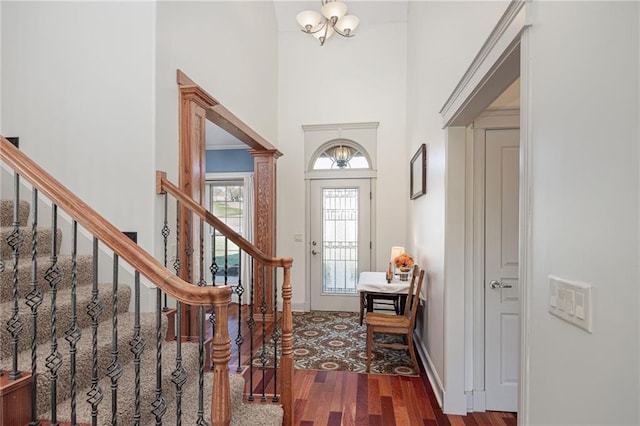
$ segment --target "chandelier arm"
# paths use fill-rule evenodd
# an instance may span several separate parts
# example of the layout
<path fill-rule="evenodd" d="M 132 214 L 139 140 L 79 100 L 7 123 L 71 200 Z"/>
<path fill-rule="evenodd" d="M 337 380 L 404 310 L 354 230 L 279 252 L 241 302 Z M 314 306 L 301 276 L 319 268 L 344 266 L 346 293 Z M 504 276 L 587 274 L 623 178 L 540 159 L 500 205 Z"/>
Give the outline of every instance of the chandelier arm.
<path fill-rule="evenodd" d="M 317 30 L 313 31 L 310 30 L 308 31 L 304 28 L 301 29 L 301 31 L 307 34 L 315 34 L 321 31 L 327 27 L 328 20 L 327 22 L 326 18 L 325 21 Z"/>
<path fill-rule="evenodd" d="M 333 28 L 335 32 L 339 35 L 343 37 L 350 38 L 355 36 L 355 34 L 348 33 L 350 34 L 344 33 L 338 29 L 334 26 Z"/>
<path fill-rule="evenodd" d="M 319 38 L 320 44 L 322 47 L 327 39 L 328 29 L 329 28 L 328 21 L 325 21 L 325 27 L 324 25 L 325 30 L 324 35 Z"/>

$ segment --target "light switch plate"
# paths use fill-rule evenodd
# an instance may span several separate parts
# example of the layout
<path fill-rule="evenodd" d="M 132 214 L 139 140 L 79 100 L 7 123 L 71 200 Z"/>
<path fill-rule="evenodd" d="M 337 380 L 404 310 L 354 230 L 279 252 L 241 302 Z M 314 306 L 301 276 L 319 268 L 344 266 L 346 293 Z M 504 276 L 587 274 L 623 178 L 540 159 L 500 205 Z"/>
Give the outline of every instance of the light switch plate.
<path fill-rule="evenodd" d="M 592 301 L 592 286 L 588 284 L 572 281 L 549 275 L 550 294 L 549 305 L 549 312 L 567 322 L 585 330 L 590 333 L 592 332 L 592 318 L 593 314 Z"/>

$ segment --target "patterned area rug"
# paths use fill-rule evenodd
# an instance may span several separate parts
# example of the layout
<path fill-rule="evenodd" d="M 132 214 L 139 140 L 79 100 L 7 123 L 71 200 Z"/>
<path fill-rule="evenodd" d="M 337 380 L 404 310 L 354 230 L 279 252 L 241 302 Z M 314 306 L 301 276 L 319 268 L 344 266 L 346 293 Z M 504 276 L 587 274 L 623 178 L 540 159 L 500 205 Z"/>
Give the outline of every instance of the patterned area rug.
<path fill-rule="evenodd" d="M 366 324 L 359 326 L 359 313 L 315 311 L 311 312 L 293 312 L 294 368 L 303 369 L 345 371 L 352 372 L 365 372 L 366 366 Z M 398 350 L 382 348 L 374 348 L 372 355 L 371 373 L 383 374 L 416 375 L 413 370 L 410 357 L 407 350 Z M 401 336 L 377 336 L 376 340 L 392 341 Z M 261 366 L 259 351 L 254 359 L 254 366 Z M 273 356 L 267 355 L 267 359 L 272 360 Z M 272 361 L 268 361 L 267 366 L 272 365 Z"/>

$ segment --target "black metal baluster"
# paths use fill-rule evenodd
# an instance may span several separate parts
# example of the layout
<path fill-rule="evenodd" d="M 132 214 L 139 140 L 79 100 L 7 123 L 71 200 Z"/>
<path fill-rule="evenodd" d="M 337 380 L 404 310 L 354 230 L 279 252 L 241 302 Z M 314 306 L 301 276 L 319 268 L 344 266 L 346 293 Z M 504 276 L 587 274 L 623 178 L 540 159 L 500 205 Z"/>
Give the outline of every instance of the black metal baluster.
<path fill-rule="evenodd" d="M 186 372 L 182 365 L 182 355 L 181 351 L 182 335 L 182 303 L 178 301 L 176 304 L 176 308 L 177 312 L 176 317 L 176 367 L 171 374 L 171 379 L 176 388 L 176 426 L 180 426 L 182 421 L 182 409 L 181 405 L 182 397 L 182 387 L 186 381 L 187 377 Z M 180 253 L 180 203 L 177 201 L 176 240 L 176 258 L 173 265 L 177 276 L 179 276 L 181 268 Z"/>
<path fill-rule="evenodd" d="M 70 371 L 71 393 L 71 424 L 76 425 L 76 393 L 77 389 L 76 378 L 76 365 L 77 343 L 81 337 L 81 332 L 77 322 L 77 287 L 78 283 L 77 276 L 77 223 L 74 219 L 72 223 L 72 266 L 71 289 L 71 313 L 70 317 L 71 323 L 69 328 L 65 334 L 65 339 L 69 342 L 70 348 Z"/>
<path fill-rule="evenodd" d="M 162 300 L 162 292 L 159 287 L 156 290 L 156 385 L 155 394 L 156 398 L 152 404 L 152 413 L 155 417 L 155 422 L 156 426 L 162 425 L 162 418 L 166 411 L 167 407 L 166 399 L 162 395 L 162 326 L 162 312 L 164 308 L 161 308 Z M 165 255 L 165 268 L 166 266 L 166 253 Z M 165 306 L 166 308 L 166 293 L 165 295 Z"/>
<path fill-rule="evenodd" d="M 140 425 L 141 418 L 140 403 L 140 384 L 141 380 L 140 375 L 140 368 L 141 356 L 145 346 L 145 342 L 140 332 L 141 327 L 140 324 L 140 273 L 136 269 L 134 276 L 134 335 L 130 343 L 130 349 L 134 356 L 134 374 L 135 390 L 134 405 L 135 409 L 134 414 L 134 423 L 136 426 Z"/>
<path fill-rule="evenodd" d="M 194 251 L 193 244 L 193 220 L 192 213 L 189 209 L 187 216 L 187 233 L 186 238 L 187 238 L 185 251 L 187 267 L 187 283 L 193 283 L 192 264 L 193 266 L 193 255 Z"/>
<path fill-rule="evenodd" d="M 279 397 L 277 391 L 278 365 L 278 345 L 281 339 L 281 328 L 279 327 L 278 312 L 277 308 L 278 304 L 277 275 L 277 269 L 273 267 L 273 286 L 274 290 L 273 309 L 273 319 L 274 327 L 273 331 L 272 336 L 274 355 L 274 392 L 272 402 L 279 402 Z"/>
<path fill-rule="evenodd" d="M 198 411 L 197 426 L 203 426 L 208 424 L 204 419 L 204 365 L 205 361 L 204 342 L 205 329 L 204 324 L 205 308 L 201 305 L 198 309 L 198 330 L 199 338 L 198 342 L 199 354 L 199 368 L 198 377 L 199 381 L 198 402 Z M 198 286 L 203 287 L 207 285 L 204 277 L 204 230 L 204 223 L 201 219 L 199 222 L 199 272 L 200 278 L 198 282 Z"/>
<path fill-rule="evenodd" d="M 117 426 L 117 409 L 118 379 L 123 375 L 123 370 L 118 358 L 119 353 L 118 348 L 118 274 L 119 267 L 118 263 L 118 255 L 114 253 L 113 258 L 112 311 L 112 340 L 111 363 L 107 369 L 107 374 L 111 380 L 112 408 L 112 426 Z"/>
<path fill-rule="evenodd" d="M 229 269 L 228 260 L 228 239 L 229 238 L 225 237 L 224 242 L 224 286 L 228 285 L 228 267 Z"/>
<path fill-rule="evenodd" d="M 193 218 L 192 213 L 189 209 L 187 216 L 187 230 L 185 251 L 187 272 L 187 282 L 191 284 L 194 283 L 193 276 L 193 255 L 194 251 L 193 244 Z M 187 323 L 187 328 L 188 332 L 186 336 L 187 342 L 192 340 L 191 332 L 192 328 L 192 315 L 191 315 L 193 307 L 189 304 L 186 305 Z"/>
<path fill-rule="evenodd" d="M 254 341 L 255 327 L 256 323 L 254 317 L 254 272 L 255 260 L 252 256 L 250 266 L 250 289 L 249 318 L 247 322 L 249 330 L 249 342 L 250 346 L 249 357 L 249 366 L 250 372 L 249 376 L 250 384 L 250 392 L 248 398 L 249 402 L 254 400 L 253 372 L 254 350 Z"/>
<path fill-rule="evenodd" d="M 244 292 L 244 288 L 242 284 L 242 260 L 242 252 L 243 251 L 239 250 L 238 255 L 238 283 L 236 287 L 235 291 L 238 296 L 238 318 L 237 322 L 238 326 L 238 330 L 235 342 L 237 346 L 238 356 L 238 364 L 236 370 L 238 373 L 242 371 L 241 352 L 241 347 L 244 341 L 241 331 L 242 319 L 242 297 Z"/>
<path fill-rule="evenodd" d="M 182 422 L 182 409 L 181 405 L 182 399 L 182 388 L 187 378 L 187 374 L 182 364 L 182 354 L 181 350 L 182 332 L 182 303 L 177 301 L 177 320 L 176 353 L 176 367 L 171 375 L 171 379 L 176 387 L 176 425 L 181 426 Z"/>
<path fill-rule="evenodd" d="M 262 392 L 261 401 L 264 402 L 266 401 L 266 392 L 265 378 L 267 358 L 266 346 L 267 348 L 266 339 L 266 315 L 268 306 L 267 306 L 265 286 L 266 288 L 266 268 L 264 264 L 261 265 L 262 275 L 262 285 L 260 310 L 262 317 L 262 349 L 260 357 L 261 362 L 262 366 Z"/>
<path fill-rule="evenodd" d="M 23 319 L 19 316 L 18 301 L 18 272 L 19 252 L 24 242 L 24 236 L 20 229 L 19 207 L 20 201 L 19 195 L 20 185 L 20 179 L 17 173 L 14 176 L 14 191 L 13 214 L 13 229 L 7 240 L 8 245 L 12 248 L 13 268 L 12 295 L 12 306 L 11 310 L 12 314 L 11 318 L 7 322 L 6 330 L 11 334 L 12 362 L 12 367 L 9 376 L 9 380 L 14 380 L 19 378 L 23 375 L 18 369 L 18 338 L 24 325 Z"/>
<path fill-rule="evenodd" d="M 91 387 L 87 394 L 87 401 L 91 406 L 92 426 L 97 426 L 98 405 L 103 400 L 103 391 L 98 384 L 98 331 L 99 317 L 103 311 L 104 306 L 99 298 L 98 283 L 98 240 L 94 236 L 93 241 L 93 260 L 92 294 L 91 302 L 87 305 L 87 313 L 91 318 L 92 340 L 92 366 Z"/>
<path fill-rule="evenodd" d="M 209 269 L 211 269 L 210 270 L 212 274 L 212 282 L 213 286 L 216 286 L 216 275 L 219 269 L 219 268 L 216 261 L 216 232 L 215 227 L 213 230 L 212 228 L 211 239 L 211 247 L 212 245 L 211 253 L 212 263 Z"/>
<path fill-rule="evenodd" d="M 163 237 L 164 267 L 167 268 L 168 252 L 168 238 L 170 234 L 170 230 L 168 226 L 168 195 L 165 191 L 164 196 L 164 219 L 161 234 Z M 164 304 L 162 308 L 163 311 L 168 311 L 167 302 L 167 296 L 168 295 L 164 294 Z"/>
<path fill-rule="evenodd" d="M 39 426 L 40 422 L 37 418 L 37 357 L 36 353 L 37 341 L 37 319 L 38 309 L 43 301 L 43 296 L 38 285 L 37 252 L 37 246 L 38 234 L 37 230 L 38 222 L 38 190 L 33 187 L 32 192 L 33 196 L 32 201 L 33 218 L 32 221 L 32 261 L 31 290 L 26 297 L 26 304 L 31 310 L 31 372 L 32 376 L 31 387 L 32 402 L 31 407 L 31 420 L 28 426 Z"/>
<path fill-rule="evenodd" d="M 51 394 L 51 426 L 57 426 L 57 373 L 62 363 L 62 355 L 58 352 L 57 331 L 57 287 L 62 278 L 57 262 L 57 205 L 53 204 L 52 209 L 52 236 L 50 266 L 45 274 L 45 279 L 48 283 L 50 287 L 51 303 L 51 351 L 46 360 L 46 366 L 49 370 L 50 374 Z"/>

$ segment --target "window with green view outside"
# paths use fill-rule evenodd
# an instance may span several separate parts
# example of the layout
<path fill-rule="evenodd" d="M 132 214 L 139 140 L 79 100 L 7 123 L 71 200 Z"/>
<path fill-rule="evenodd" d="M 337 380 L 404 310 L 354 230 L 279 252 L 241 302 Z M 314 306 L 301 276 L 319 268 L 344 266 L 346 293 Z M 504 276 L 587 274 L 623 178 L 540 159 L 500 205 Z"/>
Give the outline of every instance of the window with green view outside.
<path fill-rule="evenodd" d="M 214 180 L 206 182 L 209 193 L 210 204 L 209 208 L 212 213 L 239 234 L 243 235 L 244 189 L 242 180 L 230 180 L 218 181 Z M 237 246 L 217 231 L 212 231 L 211 238 L 211 244 L 213 256 L 218 269 L 215 278 L 215 283 L 234 285 L 238 283 L 240 250 Z"/>

